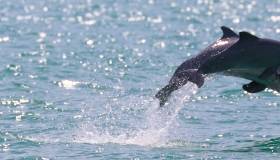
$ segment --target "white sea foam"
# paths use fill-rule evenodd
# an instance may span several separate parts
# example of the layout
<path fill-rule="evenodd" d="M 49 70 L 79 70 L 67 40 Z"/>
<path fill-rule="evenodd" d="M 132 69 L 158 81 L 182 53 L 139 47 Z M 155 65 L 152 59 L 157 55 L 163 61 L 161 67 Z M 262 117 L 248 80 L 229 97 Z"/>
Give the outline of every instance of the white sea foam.
<path fill-rule="evenodd" d="M 25 137 L 25 139 L 47 143 L 51 143 L 66 142 L 100 144 L 113 143 L 125 145 L 133 145 L 146 146 L 157 147 L 172 146 L 173 142 L 179 140 L 174 133 L 174 127 L 177 122 L 177 117 L 180 111 L 186 102 L 190 100 L 191 96 L 195 94 L 198 88 L 193 84 L 189 83 L 176 92 L 174 92 L 169 100 L 169 104 L 166 105 L 160 108 L 158 100 L 151 97 L 147 97 L 144 99 L 139 99 L 139 97 L 130 97 L 131 99 L 123 103 L 131 107 L 136 107 L 132 105 L 133 101 L 137 103 L 138 107 L 143 108 L 146 109 L 144 115 L 143 120 L 145 128 L 141 127 L 130 130 L 123 130 L 120 128 L 120 134 L 113 134 L 110 131 L 110 127 L 101 129 L 92 122 L 85 123 L 81 122 L 80 128 L 70 134 L 63 134 L 62 132 L 63 137 L 56 135 L 38 135 L 29 137 Z M 176 145 L 177 143 L 173 144 Z"/>
<path fill-rule="evenodd" d="M 183 87 L 178 91 L 174 92 L 169 101 L 169 104 L 161 108 L 159 106 L 158 100 L 153 98 L 149 98 L 148 103 L 143 104 L 146 109 L 144 123 L 145 121 L 147 127 L 133 131 L 133 133 L 122 133 L 118 135 L 113 135 L 105 130 L 99 131 L 99 129 L 92 124 L 82 125 L 77 133 L 74 141 L 78 143 L 84 143 L 103 144 L 108 143 L 129 144 L 145 146 L 163 146 L 167 144 L 173 135 L 169 135 L 169 131 L 172 126 L 176 124 L 177 116 L 179 112 L 183 107 L 185 102 L 189 100 L 192 95 L 196 93 L 197 87 L 193 84 L 189 83 Z"/>

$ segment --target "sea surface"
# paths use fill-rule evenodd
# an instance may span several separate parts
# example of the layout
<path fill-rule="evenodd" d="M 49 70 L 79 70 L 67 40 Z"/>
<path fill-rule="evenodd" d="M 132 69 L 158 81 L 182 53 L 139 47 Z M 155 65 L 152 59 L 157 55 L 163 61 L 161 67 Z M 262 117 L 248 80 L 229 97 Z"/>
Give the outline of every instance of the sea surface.
<path fill-rule="evenodd" d="M 59 160 L 116 159 L 139 160 L 160 159 L 164 160 L 179 159 L 202 160 L 227 159 L 262 160 L 280 159 L 280 94 L 269 89 L 257 94 L 249 94 L 243 91 L 241 86 L 249 81 L 242 79 L 217 75 L 212 75 L 207 78 L 203 87 L 199 89 L 194 85 L 189 83 L 181 89 L 173 94 L 168 104 L 160 109 L 154 94 L 167 83 L 177 66 L 187 59 L 198 54 L 205 47 L 222 36 L 220 26 L 229 26 L 237 32 L 246 30 L 258 36 L 280 40 L 280 0 L 275 0 L 0 0 L 0 160 Z"/>

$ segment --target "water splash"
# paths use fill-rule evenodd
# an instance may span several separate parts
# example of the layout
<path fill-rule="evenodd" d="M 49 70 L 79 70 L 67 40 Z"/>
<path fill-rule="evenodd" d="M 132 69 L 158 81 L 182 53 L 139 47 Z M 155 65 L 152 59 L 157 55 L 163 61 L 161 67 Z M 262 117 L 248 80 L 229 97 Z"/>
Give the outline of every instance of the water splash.
<path fill-rule="evenodd" d="M 138 128 L 133 131 L 127 132 L 127 131 L 118 135 L 114 135 L 109 132 L 105 130 L 101 131 L 93 124 L 87 124 L 82 126 L 79 130 L 76 136 L 74 141 L 78 143 L 88 143 L 101 144 L 108 143 L 129 144 L 145 146 L 164 146 L 173 138 L 171 137 L 175 138 L 174 135 L 169 135 L 169 131 L 172 126 L 176 124 L 177 116 L 179 112 L 183 107 L 185 102 L 189 100 L 192 95 L 196 93 L 197 87 L 193 84 L 189 83 L 173 94 L 169 101 L 169 104 L 161 108 L 159 107 L 159 103 L 156 99 L 149 97 L 147 103 L 144 104 L 146 109 L 145 114 L 144 112 L 145 117 L 144 121 L 146 128 Z"/>

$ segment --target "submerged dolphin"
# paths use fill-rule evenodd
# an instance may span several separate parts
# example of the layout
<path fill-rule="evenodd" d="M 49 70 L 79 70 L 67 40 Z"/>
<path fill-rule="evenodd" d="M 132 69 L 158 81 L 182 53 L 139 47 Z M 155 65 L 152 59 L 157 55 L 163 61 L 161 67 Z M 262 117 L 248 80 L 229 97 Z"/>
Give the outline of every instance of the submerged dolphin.
<path fill-rule="evenodd" d="M 230 29 L 222 25 L 223 36 L 205 49 L 199 54 L 197 56 L 187 60 L 178 67 L 167 85 L 158 92 L 155 97 L 160 100 L 160 106 L 163 106 L 172 92 L 178 89 L 189 81 L 195 83 L 200 88 L 204 83 L 204 78 L 207 74 L 216 73 L 220 73 L 226 75 L 244 78 L 253 81 L 242 86 L 246 92 L 254 93 L 262 91 L 266 88 L 269 88 L 280 92 L 280 42 L 275 40 L 259 38 L 247 32 L 239 32 L 239 35 Z"/>

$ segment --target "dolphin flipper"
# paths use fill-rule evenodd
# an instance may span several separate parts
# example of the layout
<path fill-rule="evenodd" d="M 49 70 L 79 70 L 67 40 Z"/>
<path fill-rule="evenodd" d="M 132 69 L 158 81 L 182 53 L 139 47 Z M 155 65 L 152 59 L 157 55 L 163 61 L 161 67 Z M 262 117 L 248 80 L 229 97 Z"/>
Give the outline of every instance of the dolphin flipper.
<path fill-rule="evenodd" d="M 246 91 L 250 93 L 255 93 L 263 91 L 266 87 L 266 85 L 259 83 L 255 81 L 253 81 L 249 83 L 244 85 L 243 86 L 242 88 Z"/>
<path fill-rule="evenodd" d="M 199 70 L 195 69 L 189 69 L 176 73 L 175 71 L 175 73 L 169 82 L 170 83 L 160 90 L 159 89 L 158 93 L 154 96 L 159 99 L 160 103 L 160 106 L 163 106 L 168 99 L 172 92 L 178 89 L 184 85 L 189 81 L 196 84 L 199 88 L 204 84 L 204 78 L 202 74 L 197 71 Z"/>
<path fill-rule="evenodd" d="M 248 84 L 243 85 L 242 89 L 243 88 L 246 91 L 250 93 L 255 93 L 263 91 L 267 86 L 264 84 L 254 81 L 253 81 Z M 276 75 L 277 77 L 279 71 L 279 67 L 270 67 L 266 69 L 262 72 L 262 74 L 257 77 L 264 80 L 266 79 L 273 75 Z"/>

